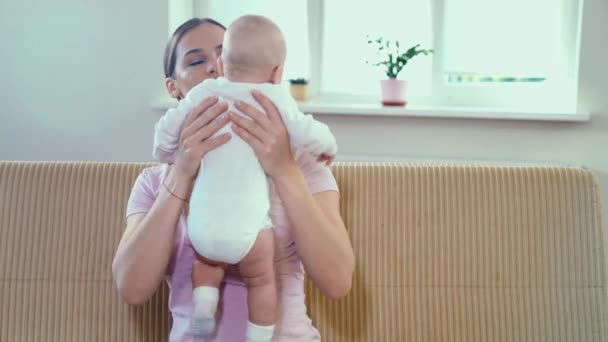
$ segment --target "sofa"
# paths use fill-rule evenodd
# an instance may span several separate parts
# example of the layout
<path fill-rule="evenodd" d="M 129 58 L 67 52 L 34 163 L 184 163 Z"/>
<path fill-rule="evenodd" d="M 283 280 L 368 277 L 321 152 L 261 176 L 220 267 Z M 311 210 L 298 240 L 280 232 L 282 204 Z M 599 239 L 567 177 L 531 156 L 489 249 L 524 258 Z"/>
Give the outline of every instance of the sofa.
<path fill-rule="evenodd" d="M 580 168 L 516 166 L 358 163 L 337 163 L 332 167 L 341 191 L 341 209 L 357 259 L 351 294 L 340 300 L 326 300 L 307 279 L 306 288 L 309 314 L 326 341 L 608 341 L 608 302 L 606 276 L 606 241 L 598 182 L 591 172 Z M 1 161 L 0 166 L 0 342 L 27 341 L 166 341 L 172 323 L 167 308 L 168 289 L 164 284 L 146 305 L 132 307 L 121 301 L 112 280 L 111 262 L 125 224 L 125 207 L 132 184 L 141 170 L 150 164 L 91 162 L 23 162 Z"/>

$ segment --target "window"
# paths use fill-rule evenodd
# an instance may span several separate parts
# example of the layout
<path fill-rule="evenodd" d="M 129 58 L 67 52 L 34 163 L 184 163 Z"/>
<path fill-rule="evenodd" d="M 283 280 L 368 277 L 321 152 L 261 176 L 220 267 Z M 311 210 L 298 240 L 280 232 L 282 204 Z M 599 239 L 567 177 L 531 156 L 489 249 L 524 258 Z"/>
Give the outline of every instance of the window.
<path fill-rule="evenodd" d="M 377 56 L 375 46 L 367 44 L 367 35 L 372 39 L 380 38 L 399 41 L 402 52 L 413 45 L 420 44 L 426 49 L 432 48 L 431 6 L 429 1 L 411 0 L 375 0 L 371 6 L 369 1 L 355 0 L 331 0 L 323 2 L 323 28 L 321 92 L 326 94 L 347 93 L 355 95 L 368 95 L 379 96 L 380 84 L 379 80 L 387 78 L 382 69 L 365 63 L 374 63 L 380 61 L 383 56 Z M 412 96 L 430 96 L 432 76 L 432 57 L 418 57 L 405 67 L 398 78 L 408 79 Z"/>
<path fill-rule="evenodd" d="M 451 105 L 466 105 L 478 107 L 505 107 L 554 111 L 575 111 L 576 101 L 578 50 L 578 39 L 580 22 L 580 5 L 578 0 L 511 0 L 507 1 L 469 0 L 436 0 L 436 16 L 443 18 L 441 31 L 436 42 L 442 47 L 438 49 L 436 76 L 434 92 L 435 102 Z"/>
<path fill-rule="evenodd" d="M 398 40 L 403 50 L 418 43 L 423 48 L 436 50 L 432 56 L 420 56 L 411 61 L 398 77 L 409 81 L 408 89 L 410 105 L 453 106 L 569 112 L 576 109 L 580 23 L 583 0 L 378 0 L 371 1 L 357 0 L 190 0 L 170 0 L 173 18 L 182 13 L 212 17 L 227 25 L 240 15 L 249 13 L 267 15 L 283 29 L 288 45 L 285 79 L 305 76 L 310 79 L 311 95 L 327 99 L 340 99 L 352 102 L 377 102 L 380 88 L 379 80 L 386 78 L 382 69 L 366 64 L 379 61 L 374 47 L 367 44 L 368 37 Z"/>
<path fill-rule="evenodd" d="M 444 74 L 465 73 L 483 75 L 534 77 L 546 77 L 550 79 L 556 76 L 556 71 L 560 69 L 559 60 L 559 35 L 554 33 L 560 32 L 560 17 L 559 8 L 554 0 L 513 0 L 505 1 L 467 0 L 449 1 L 445 1 L 444 39 Z"/>

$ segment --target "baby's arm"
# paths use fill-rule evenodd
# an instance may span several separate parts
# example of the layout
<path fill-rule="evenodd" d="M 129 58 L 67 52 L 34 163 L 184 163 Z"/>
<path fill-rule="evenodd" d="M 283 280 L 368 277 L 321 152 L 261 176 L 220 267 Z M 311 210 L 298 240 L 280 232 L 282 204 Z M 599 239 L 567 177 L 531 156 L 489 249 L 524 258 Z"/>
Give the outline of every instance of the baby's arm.
<path fill-rule="evenodd" d="M 198 85 L 189 92 L 185 98 L 179 101 L 176 107 L 168 110 L 155 125 L 153 155 L 154 159 L 162 163 L 173 163 L 174 159 L 179 143 L 179 139 L 181 132 L 182 126 L 186 118 L 193 109 L 199 100 L 204 99 L 207 92 L 204 90 L 202 85 Z"/>
<path fill-rule="evenodd" d="M 291 97 L 285 101 L 283 106 L 279 105 L 279 110 L 289 134 L 290 142 L 294 147 L 305 150 L 316 156 L 324 155 L 328 157 L 334 157 L 337 152 L 337 146 L 335 137 L 327 125 L 314 119 L 311 114 L 304 114 L 299 110 L 295 101 Z"/>

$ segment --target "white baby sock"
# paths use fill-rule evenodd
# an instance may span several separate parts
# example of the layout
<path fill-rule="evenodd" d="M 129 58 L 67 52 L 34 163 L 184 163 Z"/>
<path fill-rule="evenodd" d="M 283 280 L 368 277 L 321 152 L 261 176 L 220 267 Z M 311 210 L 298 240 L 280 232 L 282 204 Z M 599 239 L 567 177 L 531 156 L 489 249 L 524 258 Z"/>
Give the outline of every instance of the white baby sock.
<path fill-rule="evenodd" d="M 218 288 L 206 286 L 202 286 L 194 289 L 193 292 L 193 298 L 194 308 L 191 325 L 192 332 L 196 335 L 207 335 L 213 332 L 215 328 L 215 318 L 219 297 L 219 292 Z"/>
<path fill-rule="evenodd" d="M 270 342 L 272 339 L 274 333 L 275 325 L 266 326 L 262 326 L 254 324 L 248 321 L 247 325 L 246 338 L 246 342 Z"/>

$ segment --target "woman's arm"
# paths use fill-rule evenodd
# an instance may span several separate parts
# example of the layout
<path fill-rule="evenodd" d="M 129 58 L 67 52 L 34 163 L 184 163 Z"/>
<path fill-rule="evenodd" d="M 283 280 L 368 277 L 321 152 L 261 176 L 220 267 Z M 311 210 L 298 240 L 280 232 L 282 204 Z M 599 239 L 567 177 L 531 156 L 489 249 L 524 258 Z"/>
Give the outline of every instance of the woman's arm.
<path fill-rule="evenodd" d="M 236 102 L 236 108 L 245 113 L 254 120 L 247 120 L 238 115 L 230 114 L 232 120 L 234 132 L 251 145 L 266 172 L 274 181 L 291 223 L 298 254 L 308 274 L 319 289 L 329 298 L 338 298 L 347 294 L 351 288 L 354 265 L 354 254 L 343 222 L 339 212 L 339 196 L 337 192 L 323 192 L 313 196 L 308 188 L 306 181 L 293 158 L 286 129 L 276 108 L 269 99 L 255 91 L 252 95 L 266 111 L 266 115 L 246 103 Z"/>
<path fill-rule="evenodd" d="M 185 203 L 170 194 L 166 189 L 162 189 L 149 212 L 140 214 L 135 214 L 128 217 L 125 231 L 119 244 L 113 263 L 113 274 L 119 292 L 126 302 L 133 304 L 144 304 L 155 292 L 162 280 L 171 256 L 174 242 L 175 228 Z M 173 170 L 171 170 L 165 183 L 176 194 L 188 194 L 189 186 L 185 180 L 180 180 Z"/>
<path fill-rule="evenodd" d="M 328 297 L 336 299 L 345 296 L 350 290 L 352 283 L 352 276 L 354 269 L 354 256 L 351 244 L 339 210 L 339 193 L 334 191 L 327 191 L 311 195 L 304 177 L 300 170 L 296 168 L 290 172 L 286 172 L 281 176 L 275 179 L 275 184 L 285 207 L 292 226 L 292 233 L 296 242 L 296 250 L 305 267 L 308 274 L 320 290 Z"/>
<path fill-rule="evenodd" d="M 175 232 L 179 218 L 190 194 L 193 182 L 200 166 L 200 162 L 204 154 L 229 140 L 231 135 L 226 134 L 207 139 L 227 123 L 227 119 L 212 121 L 219 115 L 227 110 L 227 104 L 217 104 L 217 98 L 208 98 L 192 111 L 185 123 L 180 138 L 180 142 L 175 163 L 172 167 L 149 212 L 131 215 L 127 220 L 127 225 L 119 244 L 112 265 L 113 274 L 120 295 L 130 304 L 142 304 L 152 296 L 160 284 L 164 276 L 173 251 Z"/>

